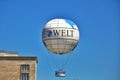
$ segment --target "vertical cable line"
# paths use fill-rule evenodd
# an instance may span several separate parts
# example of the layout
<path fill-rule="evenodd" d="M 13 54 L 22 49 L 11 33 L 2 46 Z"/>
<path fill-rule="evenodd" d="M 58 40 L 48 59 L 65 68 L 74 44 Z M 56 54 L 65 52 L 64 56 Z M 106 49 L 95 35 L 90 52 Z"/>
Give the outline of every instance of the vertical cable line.
<path fill-rule="evenodd" d="M 70 60 L 70 59 L 72 56 L 73 51 L 69 54 L 68 52 L 69 56 L 68 54 L 67 58 L 63 64 L 62 63 L 61 70 L 63 70 Z"/>
<path fill-rule="evenodd" d="M 48 51 L 48 54 L 51 56 L 47 56 L 50 58 L 57 69 L 61 69 L 60 68 L 52 55 L 51 52 Z"/>

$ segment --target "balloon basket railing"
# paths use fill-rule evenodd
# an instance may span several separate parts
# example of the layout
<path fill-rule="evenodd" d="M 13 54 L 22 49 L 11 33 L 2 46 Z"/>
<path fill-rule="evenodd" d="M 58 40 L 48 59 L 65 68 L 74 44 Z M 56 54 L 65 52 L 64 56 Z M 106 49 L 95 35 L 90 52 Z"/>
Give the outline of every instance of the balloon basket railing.
<path fill-rule="evenodd" d="M 62 70 L 57 70 L 59 71 L 55 71 L 55 76 L 58 77 L 66 77 L 66 72 Z"/>

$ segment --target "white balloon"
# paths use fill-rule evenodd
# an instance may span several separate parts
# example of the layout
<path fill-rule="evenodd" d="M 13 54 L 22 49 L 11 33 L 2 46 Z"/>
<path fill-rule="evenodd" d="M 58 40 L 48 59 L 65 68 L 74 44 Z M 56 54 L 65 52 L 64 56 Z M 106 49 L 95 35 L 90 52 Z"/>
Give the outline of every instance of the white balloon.
<path fill-rule="evenodd" d="M 70 52 L 74 50 L 74 49 L 77 45 L 79 40 L 79 32 L 78 28 L 76 24 L 70 20 L 66 19 L 53 19 L 49 21 L 45 26 L 43 30 L 42 36 L 43 40 L 43 42 L 46 48 L 50 51 L 57 54 L 65 54 Z"/>

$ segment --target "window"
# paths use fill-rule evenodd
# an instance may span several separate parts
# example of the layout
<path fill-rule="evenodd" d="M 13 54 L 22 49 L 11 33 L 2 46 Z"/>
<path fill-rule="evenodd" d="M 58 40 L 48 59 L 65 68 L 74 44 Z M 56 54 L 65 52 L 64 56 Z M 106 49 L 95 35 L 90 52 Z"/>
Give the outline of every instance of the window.
<path fill-rule="evenodd" d="M 21 65 L 21 71 L 29 71 L 29 65 Z"/>
<path fill-rule="evenodd" d="M 29 74 L 27 73 L 21 73 L 21 80 L 29 80 Z"/>

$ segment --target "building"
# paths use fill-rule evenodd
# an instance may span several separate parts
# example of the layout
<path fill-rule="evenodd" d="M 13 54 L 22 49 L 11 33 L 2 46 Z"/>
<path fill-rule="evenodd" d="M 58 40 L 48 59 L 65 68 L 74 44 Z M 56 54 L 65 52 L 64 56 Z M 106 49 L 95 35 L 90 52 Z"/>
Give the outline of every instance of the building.
<path fill-rule="evenodd" d="M 38 61 L 37 57 L 29 56 L 18 56 L 18 52 L 8 52 L 1 50 L 0 51 L 0 80 L 36 80 L 36 76 L 37 66 Z"/>

